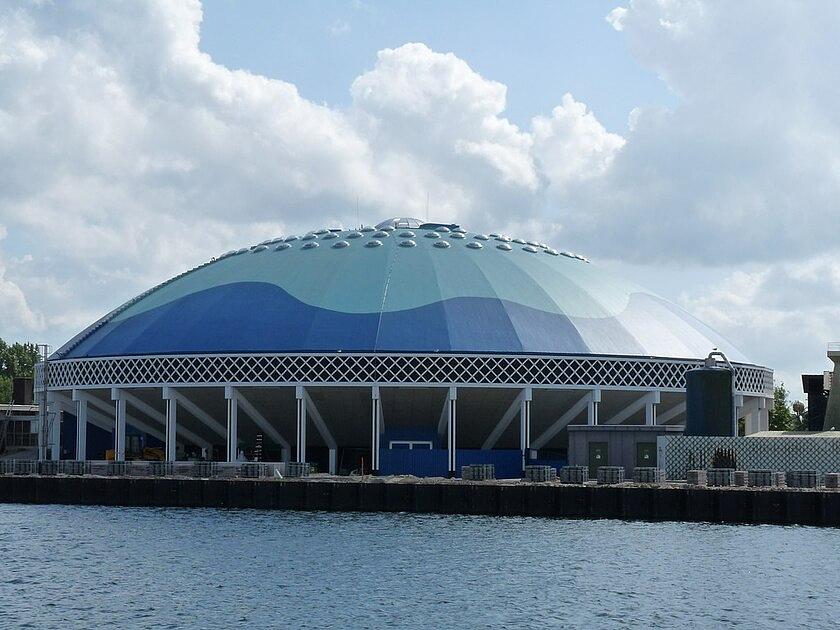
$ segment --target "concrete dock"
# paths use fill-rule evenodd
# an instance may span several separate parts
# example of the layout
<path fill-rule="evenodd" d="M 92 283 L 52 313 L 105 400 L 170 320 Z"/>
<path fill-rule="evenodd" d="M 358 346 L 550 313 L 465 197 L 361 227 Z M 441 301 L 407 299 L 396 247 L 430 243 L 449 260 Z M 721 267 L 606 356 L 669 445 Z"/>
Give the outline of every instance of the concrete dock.
<path fill-rule="evenodd" d="M 249 479 L 221 479 L 42 476 L 0 476 L 0 503 L 59 504 L 190 508 L 195 507 L 368 512 L 398 512 L 572 518 L 609 518 L 635 520 L 805 525 L 840 527 L 840 491 L 821 489 L 704 488 L 677 484 L 656 485 L 624 484 L 608 486 L 506 481 L 471 482 L 456 480 L 435 480 L 366 478 Z"/>

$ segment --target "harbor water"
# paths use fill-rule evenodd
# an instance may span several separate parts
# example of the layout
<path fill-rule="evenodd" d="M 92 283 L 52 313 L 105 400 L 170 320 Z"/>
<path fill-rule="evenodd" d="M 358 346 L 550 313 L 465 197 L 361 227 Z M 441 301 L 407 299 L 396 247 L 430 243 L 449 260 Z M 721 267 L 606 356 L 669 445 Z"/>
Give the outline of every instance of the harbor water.
<path fill-rule="evenodd" d="M 837 579 L 840 574 L 840 537 L 837 530 L 800 527 L 726 525 L 395 514 L 357 514 L 242 510 L 129 508 L 1 504 L 0 509 L 0 628 L 124 627 L 129 628 L 331 627 L 338 628 L 652 627 L 711 628 L 729 627 L 830 628 L 840 619 Z"/>

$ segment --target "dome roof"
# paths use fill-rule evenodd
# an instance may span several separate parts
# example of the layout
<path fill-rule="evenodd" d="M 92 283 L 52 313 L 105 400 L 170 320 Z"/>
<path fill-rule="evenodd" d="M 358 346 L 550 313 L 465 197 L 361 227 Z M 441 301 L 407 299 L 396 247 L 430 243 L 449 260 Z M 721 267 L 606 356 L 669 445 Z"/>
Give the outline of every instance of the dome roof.
<path fill-rule="evenodd" d="M 402 217 L 357 230 L 320 230 L 298 237 L 278 238 L 228 253 L 142 294 L 95 323 L 56 352 L 55 359 L 154 354 L 288 352 L 407 352 L 583 354 L 701 358 L 714 348 L 722 349 L 732 361 L 744 362 L 744 357 L 723 338 L 682 309 L 633 284 L 615 278 L 576 254 L 555 251 L 543 244 L 500 235 L 467 233 L 456 225 L 424 222 Z"/>

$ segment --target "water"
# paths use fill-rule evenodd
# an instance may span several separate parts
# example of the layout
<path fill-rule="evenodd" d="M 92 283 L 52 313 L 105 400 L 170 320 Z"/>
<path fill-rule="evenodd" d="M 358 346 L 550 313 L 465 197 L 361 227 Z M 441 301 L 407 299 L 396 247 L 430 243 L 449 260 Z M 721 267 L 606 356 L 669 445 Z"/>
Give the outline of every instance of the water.
<path fill-rule="evenodd" d="M 840 533 L 836 530 L 799 527 L 751 526 L 388 514 L 355 514 L 129 508 L 0 505 L 0 627 L 50 628 L 85 627 L 222 628 L 237 626 L 366 628 L 613 627 L 836 627 L 840 570 Z"/>

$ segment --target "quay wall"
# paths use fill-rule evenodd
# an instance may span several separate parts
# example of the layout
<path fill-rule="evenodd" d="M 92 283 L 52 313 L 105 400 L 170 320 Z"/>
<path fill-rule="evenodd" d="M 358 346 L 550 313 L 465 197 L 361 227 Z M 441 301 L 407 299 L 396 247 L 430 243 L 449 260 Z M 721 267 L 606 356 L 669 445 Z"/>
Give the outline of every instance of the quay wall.
<path fill-rule="evenodd" d="M 0 479 L 0 503 L 58 504 L 119 506 L 194 507 L 377 512 L 400 512 L 572 518 L 608 518 L 634 520 L 704 521 L 722 523 L 789 524 L 840 527 L 840 491 L 800 489 L 708 488 L 672 485 L 660 486 L 621 485 L 608 486 L 481 482 L 392 482 L 380 481 L 204 479 L 106 477 L 4 476 Z"/>

